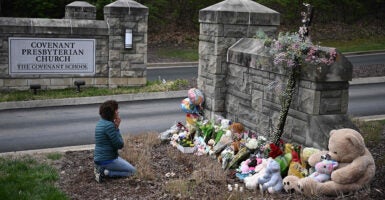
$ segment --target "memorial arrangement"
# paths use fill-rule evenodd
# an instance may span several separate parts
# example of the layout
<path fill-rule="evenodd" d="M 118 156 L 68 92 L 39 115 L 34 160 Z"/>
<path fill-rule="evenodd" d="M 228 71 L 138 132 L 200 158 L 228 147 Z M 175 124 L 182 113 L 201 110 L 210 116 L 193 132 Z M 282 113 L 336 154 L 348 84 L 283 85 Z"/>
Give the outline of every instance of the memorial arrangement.
<path fill-rule="evenodd" d="M 180 105 L 182 112 L 186 113 L 186 121 L 177 123 L 159 135 L 161 141 L 168 142 L 178 150 L 192 156 L 209 156 L 216 162 L 220 163 L 223 173 L 233 173 L 232 178 L 243 184 L 237 185 L 239 192 L 245 188 L 251 190 L 259 190 L 264 193 L 296 192 L 307 196 L 318 195 L 336 196 L 341 194 L 359 190 L 368 185 L 374 176 L 375 172 L 375 166 L 373 157 L 366 147 L 364 140 L 359 132 L 352 129 L 339 129 L 330 131 L 328 151 L 279 140 L 278 144 L 272 139 L 267 138 L 261 134 L 248 130 L 239 122 L 234 122 L 221 116 L 217 116 L 212 120 L 205 119 L 202 113 L 204 97 L 199 89 L 193 88 L 188 91 L 187 98 L 183 99 Z M 226 190 L 234 190 L 230 184 Z"/>
<path fill-rule="evenodd" d="M 317 46 L 312 44 L 307 36 L 312 16 L 312 5 L 305 4 L 307 11 L 301 13 L 303 24 L 297 33 L 279 34 L 277 39 L 271 39 L 263 33 L 258 33 L 257 36 L 272 55 L 274 64 L 285 67 L 289 71 L 286 87 L 282 93 L 281 109 L 277 125 L 271 138 L 267 138 L 263 135 L 246 129 L 241 123 L 232 121 L 221 116 L 216 116 L 210 120 L 204 118 L 203 111 L 204 95 L 198 88 L 192 88 L 188 91 L 187 98 L 183 99 L 180 106 L 182 111 L 186 113 L 186 123 L 179 122 L 168 130 L 160 134 L 161 140 L 169 142 L 183 153 L 189 153 L 193 156 L 208 156 L 219 163 L 225 173 L 233 173 L 232 177 L 244 185 L 237 184 L 235 188 L 241 192 L 244 188 L 251 190 L 259 190 L 263 193 L 278 193 L 282 192 L 299 193 L 309 197 L 321 195 L 336 196 L 347 193 L 357 191 L 368 186 L 375 174 L 375 163 L 373 157 L 366 147 L 364 140 L 360 133 L 350 128 L 331 130 L 329 134 L 328 150 L 324 150 L 293 143 L 281 139 L 284 132 L 284 127 L 296 84 L 302 66 L 307 64 L 318 65 L 332 65 L 337 58 L 336 50 L 332 48 L 326 51 Z M 227 190 L 234 190 L 229 184 Z"/>

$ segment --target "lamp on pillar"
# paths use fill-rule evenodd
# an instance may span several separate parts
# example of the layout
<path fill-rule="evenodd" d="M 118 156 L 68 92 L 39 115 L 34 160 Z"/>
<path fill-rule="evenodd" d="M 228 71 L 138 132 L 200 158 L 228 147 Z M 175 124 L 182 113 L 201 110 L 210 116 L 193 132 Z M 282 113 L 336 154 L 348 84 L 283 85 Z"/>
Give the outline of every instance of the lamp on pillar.
<path fill-rule="evenodd" d="M 130 29 L 126 29 L 125 34 L 125 48 L 127 49 L 131 49 L 132 47 L 132 30 Z"/>
<path fill-rule="evenodd" d="M 37 94 L 37 90 L 40 89 L 41 89 L 41 85 L 39 84 L 31 84 L 30 87 L 31 90 L 33 90 L 33 94 L 36 95 Z"/>
<path fill-rule="evenodd" d="M 80 92 L 80 86 L 85 85 L 85 81 L 83 80 L 75 80 L 74 83 L 75 86 L 76 84 L 77 88 L 76 92 Z"/>

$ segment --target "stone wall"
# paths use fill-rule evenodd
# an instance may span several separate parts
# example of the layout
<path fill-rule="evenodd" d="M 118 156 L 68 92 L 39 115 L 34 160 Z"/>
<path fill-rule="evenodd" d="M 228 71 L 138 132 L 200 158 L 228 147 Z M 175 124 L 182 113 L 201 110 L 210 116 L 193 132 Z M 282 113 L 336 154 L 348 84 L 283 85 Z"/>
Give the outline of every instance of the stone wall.
<path fill-rule="evenodd" d="M 249 128 L 270 137 L 277 124 L 281 107 L 281 99 L 284 98 L 282 94 L 286 86 L 288 72 L 286 68 L 279 66 L 275 66 L 272 62 L 272 57 L 259 39 L 252 39 L 246 38 L 240 40 L 228 50 L 228 61 L 229 65 L 226 80 L 227 85 L 225 107 L 226 113 L 226 117 L 240 122 Z M 323 147 L 327 147 L 328 134 L 331 129 L 347 127 L 352 127 L 352 124 L 346 115 L 348 103 L 348 90 L 352 72 L 352 64 L 339 52 L 337 61 L 332 66 L 320 65 L 310 65 L 301 66 L 301 73 L 299 81 L 296 86 L 294 95 L 286 122 L 285 128 L 284 139 L 297 142 L 308 146 Z"/>
<path fill-rule="evenodd" d="M 40 84 L 43 89 L 48 88 L 61 88 L 74 87 L 74 81 L 80 79 L 85 80 L 86 86 L 105 87 L 130 86 L 140 86 L 146 84 L 147 46 L 147 32 L 148 8 L 132 0 L 119 0 L 105 6 L 104 10 L 105 20 L 96 20 L 96 7 L 85 2 L 81 2 L 77 1 L 67 5 L 64 19 L 17 18 L 0 18 L 0 90 L 17 89 L 29 89 L 30 84 Z M 32 38 L 51 39 L 49 38 L 80 39 L 95 39 L 95 73 L 89 74 L 79 74 L 75 73 L 69 74 L 52 73 L 46 74 L 11 74 L 9 64 L 9 37 Z M 125 30 L 129 28 L 132 32 L 132 48 L 125 48 Z"/>
<path fill-rule="evenodd" d="M 228 64 L 226 60 L 228 48 L 233 45 L 241 38 L 251 38 L 255 36 L 256 32 L 260 30 L 265 32 L 270 35 L 274 34 L 279 24 L 279 13 L 252 1 L 248 0 L 227 0 L 201 10 L 199 14 L 200 29 L 199 42 L 199 55 L 198 82 L 198 88 L 202 89 L 205 93 L 205 105 L 207 109 L 214 112 L 206 112 L 208 118 L 213 118 L 215 114 L 223 115 L 226 112 L 224 107 L 227 87 L 226 82 L 226 76 L 228 72 Z"/>
<path fill-rule="evenodd" d="M 274 32 L 279 24 L 279 14 L 250 0 L 227 0 L 199 11 L 201 25 L 198 86 L 205 95 L 205 116 L 212 119 L 217 113 L 233 121 L 242 123 L 247 129 L 255 131 L 260 134 L 270 137 L 277 124 L 281 105 L 281 94 L 287 80 L 287 72 L 284 67 L 276 66 L 272 63 L 272 56 L 268 53 L 260 40 L 253 38 L 257 30 L 269 30 L 270 34 Z M 339 52 L 336 62 L 331 66 L 302 66 L 300 78 L 295 89 L 295 93 L 286 122 L 283 136 L 286 141 L 295 142 L 308 146 L 327 148 L 328 134 L 331 129 L 347 127 L 354 128 L 354 126 L 346 115 L 348 102 L 348 94 L 349 82 L 352 77 L 352 64 Z M 251 26 L 251 22 L 258 23 Z"/>

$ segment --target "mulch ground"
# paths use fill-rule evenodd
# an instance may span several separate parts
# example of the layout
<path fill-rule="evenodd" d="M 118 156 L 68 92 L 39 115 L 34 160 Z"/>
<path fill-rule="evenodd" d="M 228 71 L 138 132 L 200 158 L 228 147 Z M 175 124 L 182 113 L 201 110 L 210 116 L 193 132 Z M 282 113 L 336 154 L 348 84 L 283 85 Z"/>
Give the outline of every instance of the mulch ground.
<path fill-rule="evenodd" d="M 87 199 L 158 199 L 307 199 L 302 196 L 297 194 L 290 194 L 282 193 L 274 195 L 266 194 L 262 195 L 258 190 L 254 191 L 244 190 L 243 192 L 227 191 L 227 184 L 244 186 L 230 175 L 230 171 L 223 171 L 217 161 L 207 156 L 199 156 L 181 153 L 175 148 L 168 144 L 161 143 L 154 146 L 151 151 L 151 157 L 154 161 L 151 167 L 155 173 L 153 179 L 146 180 L 142 180 L 136 177 L 111 179 L 106 179 L 101 185 L 95 181 L 93 175 L 93 150 L 81 151 L 67 152 L 60 162 L 57 166 L 60 173 L 60 180 L 57 185 L 61 189 L 72 199 L 86 200 Z M 384 199 L 385 195 L 385 167 L 377 164 L 376 175 L 369 188 L 361 191 L 338 198 L 339 199 Z M 383 163 L 384 159 L 383 153 L 385 138 L 383 133 L 380 142 L 373 146 L 374 143 L 368 142 L 367 146 L 372 153 L 377 163 Z M 202 167 L 200 163 L 209 163 L 213 163 L 211 170 L 203 175 L 207 179 L 203 181 L 198 181 L 193 178 L 198 169 Z M 226 173 L 226 180 L 217 180 L 212 176 L 219 173 Z M 175 151 L 178 158 L 168 156 L 170 151 Z M 336 199 L 325 197 L 316 197 L 313 199 Z M 170 187 L 170 181 L 177 184 L 174 188 Z M 175 176 L 167 176 L 170 172 L 174 172 Z M 177 180 L 183 180 L 179 186 Z"/>

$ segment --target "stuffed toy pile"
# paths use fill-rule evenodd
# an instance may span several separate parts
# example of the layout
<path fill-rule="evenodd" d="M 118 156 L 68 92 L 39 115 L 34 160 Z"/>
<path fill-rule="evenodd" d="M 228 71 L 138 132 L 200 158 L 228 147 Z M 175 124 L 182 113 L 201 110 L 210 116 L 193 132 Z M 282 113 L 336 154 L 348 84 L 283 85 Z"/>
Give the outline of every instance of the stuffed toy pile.
<path fill-rule="evenodd" d="M 201 114 L 203 95 L 197 88 L 189 89 L 188 98 L 181 101 L 181 108 L 186 114 L 186 126 L 180 122 L 166 131 L 160 134 L 161 141 L 168 141 L 184 153 L 192 153 L 197 156 L 206 155 L 218 161 L 225 173 L 234 174 L 231 178 L 235 178 L 244 183 L 246 188 L 252 190 L 258 189 L 262 192 L 277 193 L 284 191 L 300 193 L 307 196 L 320 195 L 334 196 L 359 190 L 368 185 L 375 175 L 375 164 L 372 156 L 366 147 L 363 138 L 360 133 L 352 129 L 331 130 L 327 152 L 311 147 L 303 147 L 298 144 L 285 143 L 282 139 L 278 144 L 270 142 L 264 136 L 245 129 L 241 123 L 231 121 L 220 116 L 215 116 L 213 120 L 206 120 Z M 183 151 L 187 147 L 192 151 Z"/>
<path fill-rule="evenodd" d="M 352 129 L 339 129 L 330 131 L 329 145 L 328 143 L 329 151 L 322 151 L 313 154 L 309 157 L 308 162 L 310 166 L 314 166 L 323 159 L 330 159 L 338 163 L 338 167 L 331 172 L 330 180 L 324 182 L 320 182 L 311 177 L 300 178 L 293 176 L 287 176 L 284 180 L 285 190 L 295 191 L 303 194 L 307 196 L 320 195 L 337 196 L 341 194 L 359 190 L 368 185 L 374 176 L 375 174 L 375 165 L 373 157 L 366 147 L 363 139 L 360 133 Z"/>

